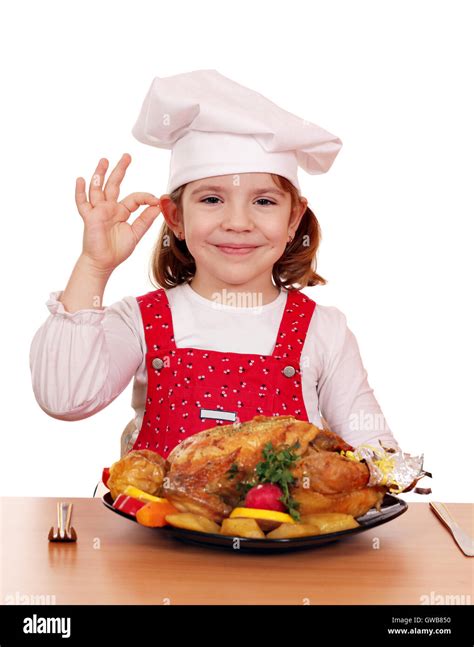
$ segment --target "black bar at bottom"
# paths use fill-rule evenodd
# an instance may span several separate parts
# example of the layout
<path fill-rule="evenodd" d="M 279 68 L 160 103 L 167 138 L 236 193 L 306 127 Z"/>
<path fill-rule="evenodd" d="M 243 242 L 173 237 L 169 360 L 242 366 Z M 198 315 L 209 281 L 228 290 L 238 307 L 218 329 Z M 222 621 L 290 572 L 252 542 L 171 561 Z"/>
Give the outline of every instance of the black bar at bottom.
<path fill-rule="evenodd" d="M 58 641 L 65 645 L 79 641 L 119 641 L 130 640 L 130 646 L 141 640 L 151 640 L 160 645 L 171 645 L 183 640 L 191 645 L 195 643 L 238 644 L 254 640 L 260 642 L 289 641 L 288 647 L 301 642 L 314 645 L 322 640 L 326 643 L 341 641 L 351 644 L 355 641 L 384 643 L 446 645 L 472 645 L 472 607 L 468 605 L 402 605 L 398 606 L 378 605 L 302 606 L 264 605 L 253 606 L 141 605 L 5 605 L 0 608 L 0 647 L 17 644 L 43 643 L 48 644 Z"/>

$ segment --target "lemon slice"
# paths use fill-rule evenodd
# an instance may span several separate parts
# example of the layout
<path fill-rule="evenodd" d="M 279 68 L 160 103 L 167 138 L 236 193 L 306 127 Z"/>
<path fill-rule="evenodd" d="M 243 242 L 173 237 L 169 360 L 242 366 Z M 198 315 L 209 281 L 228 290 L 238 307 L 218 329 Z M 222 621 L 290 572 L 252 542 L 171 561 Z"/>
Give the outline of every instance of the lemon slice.
<path fill-rule="evenodd" d="M 231 518 L 251 518 L 256 520 L 259 525 L 264 531 L 273 529 L 277 527 L 282 523 L 290 523 L 294 525 L 295 521 L 289 514 L 277 511 L 265 509 L 238 507 L 239 508 L 234 508 L 229 516 Z"/>
<path fill-rule="evenodd" d="M 124 494 L 143 501 L 162 502 L 168 501 L 166 499 L 154 496 L 132 485 L 128 485 L 123 492 Z"/>

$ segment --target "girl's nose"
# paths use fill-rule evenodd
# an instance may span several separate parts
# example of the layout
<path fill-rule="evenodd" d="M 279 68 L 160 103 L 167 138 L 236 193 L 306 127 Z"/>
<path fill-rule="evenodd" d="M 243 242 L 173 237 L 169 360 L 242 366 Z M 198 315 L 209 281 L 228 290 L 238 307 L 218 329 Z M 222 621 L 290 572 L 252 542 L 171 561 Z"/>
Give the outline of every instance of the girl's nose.
<path fill-rule="evenodd" d="M 254 228 L 252 219 L 249 217 L 247 209 L 243 207 L 241 208 L 235 206 L 225 212 L 222 218 L 221 225 L 225 228 L 230 228 L 238 231 L 245 230 L 250 230 Z"/>

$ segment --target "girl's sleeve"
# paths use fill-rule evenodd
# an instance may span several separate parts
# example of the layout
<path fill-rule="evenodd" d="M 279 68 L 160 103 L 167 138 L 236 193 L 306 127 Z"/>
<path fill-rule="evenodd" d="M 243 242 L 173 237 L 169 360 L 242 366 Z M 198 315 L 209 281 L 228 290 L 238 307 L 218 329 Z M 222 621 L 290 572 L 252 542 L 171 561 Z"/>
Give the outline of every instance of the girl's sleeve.
<path fill-rule="evenodd" d="M 48 415 L 61 420 L 79 420 L 90 416 L 104 408 L 124 390 L 136 372 L 143 358 L 142 342 L 137 327 L 139 323 L 132 297 L 127 297 L 111 306 L 100 309 L 84 309 L 71 313 L 66 311 L 63 304 L 58 300 L 62 292 L 50 292 L 50 298 L 46 302 L 50 315 L 35 334 L 31 343 L 29 360 L 34 394 L 39 405 Z"/>
<path fill-rule="evenodd" d="M 368 374 L 364 367 L 356 338 L 348 327 L 345 315 L 335 307 L 325 307 L 321 325 L 326 329 L 328 342 L 324 347 L 322 375 L 318 385 L 319 405 L 322 414 L 331 429 L 354 447 L 364 443 L 378 444 L 379 439 L 387 446 L 400 447 L 387 423 L 368 380 Z"/>

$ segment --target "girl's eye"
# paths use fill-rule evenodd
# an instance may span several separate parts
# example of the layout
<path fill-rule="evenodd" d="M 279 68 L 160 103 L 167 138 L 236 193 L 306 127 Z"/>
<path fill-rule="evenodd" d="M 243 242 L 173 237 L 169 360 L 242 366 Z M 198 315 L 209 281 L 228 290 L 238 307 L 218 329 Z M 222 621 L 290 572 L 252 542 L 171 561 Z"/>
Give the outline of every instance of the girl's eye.
<path fill-rule="evenodd" d="M 274 202 L 269 200 L 270 199 L 262 198 L 257 200 L 258 202 L 263 201 L 265 201 L 271 205 L 272 205 L 276 204 Z M 266 205 L 261 205 L 264 206 L 268 206 Z"/>
<path fill-rule="evenodd" d="M 209 200 L 221 200 L 215 196 L 210 196 L 201 200 L 201 202 L 208 204 L 216 204 L 216 201 L 211 203 L 205 201 Z M 258 202 L 264 201 L 269 204 L 261 205 L 262 206 L 275 205 L 276 203 L 265 198 L 261 198 L 256 201 Z"/>
<path fill-rule="evenodd" d="M 207 200 L 218 200 L 220 199 L 215 196 L 211 196 L 206 198 L 200 201 L 206 203 L 206 201 Z M 216 203 L 211 203 L 211 204 L 215 204 Z M 208 203 L 206 204 L 210 204 L 210 203 Z"/>

